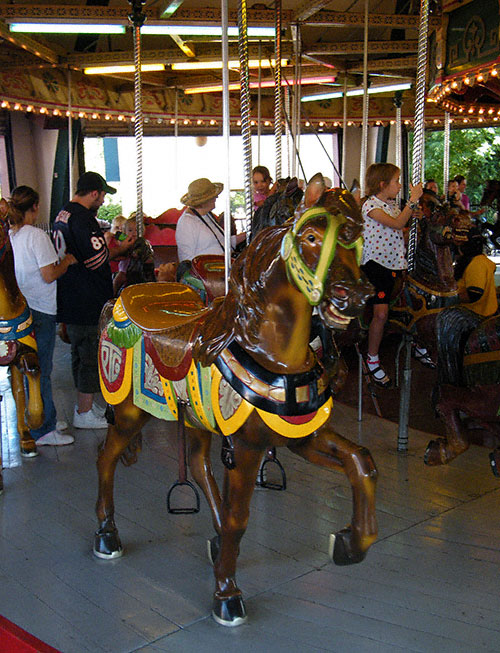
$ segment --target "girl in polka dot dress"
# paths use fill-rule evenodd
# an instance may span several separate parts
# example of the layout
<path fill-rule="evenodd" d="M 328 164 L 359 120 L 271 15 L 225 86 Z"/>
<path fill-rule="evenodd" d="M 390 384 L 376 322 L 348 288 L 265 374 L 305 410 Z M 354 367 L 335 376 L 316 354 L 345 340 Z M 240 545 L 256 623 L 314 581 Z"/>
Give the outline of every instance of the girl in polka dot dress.
<path fill-rule="evenodd" d="M 373 305 L 373 317 L 369 327 L 367 364 L 370 375 L 375 383 L 383 387 L 390 387 L 391 381 L 379 362 L 379 348 L 388 316 L 389 302 L 395 281 L 407 266 L 403 229 L 408 223 L 422 193 L 422 184 L 411 187 L 410 199 L 401 211 L 397 206 L 395 200 L 400 190 L 400 168 L 390 163 L 377 163 L 369 166 L 367 170 L 365 188 L 367 196 L 362 208 L 364 223 L 364 246 L 361 266 L 368 278 L 375 288 L 375 294 L 370 301 Z"/>

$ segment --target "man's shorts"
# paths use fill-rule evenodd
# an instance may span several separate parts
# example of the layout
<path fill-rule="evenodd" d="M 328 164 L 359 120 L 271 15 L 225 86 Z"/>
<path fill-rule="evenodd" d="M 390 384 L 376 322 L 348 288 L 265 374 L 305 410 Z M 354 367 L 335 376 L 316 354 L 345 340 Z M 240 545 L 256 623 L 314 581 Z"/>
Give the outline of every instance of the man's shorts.
<path fill-rule="evenodd" d="M 372 260 L 360 266 L 368 278 L 375 288 L 375 295 L 369 300 L 373 304 L 389 304 L 396 280 L 402 275 L 402 270 L 391 270 Z"/>
<path fill-rule="evenodd" d="M 84 325 L 66 324 L 67 333 L 71 343 L 72 372 L 75 385 L 78 391 L 83 393 L 91 394 L 100 392 L 100 387 L 98 371 L 98 345 L 99 341 L 97 325 Z"/>

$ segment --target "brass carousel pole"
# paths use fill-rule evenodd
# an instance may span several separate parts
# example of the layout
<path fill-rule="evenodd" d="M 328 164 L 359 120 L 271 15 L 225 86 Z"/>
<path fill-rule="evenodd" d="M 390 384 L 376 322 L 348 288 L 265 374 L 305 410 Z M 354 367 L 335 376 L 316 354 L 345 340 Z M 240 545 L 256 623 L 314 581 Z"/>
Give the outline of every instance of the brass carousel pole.
<path fill-rule="evenodd" d="M 136 155 L 137 175 L 136 182 L 137 198 L 136 221 L 138 238 L 143 237 L 144 231 L 143 208 L 143 153 L 142 149 L 143 145 L 143 124 L 142 101 L 141 60 L 141 36 L 140 29 L 144 22 L 147 16 L 141 11 L 145 0 L 130 0 L 132 8 L 132 13 L 128 16 L 133 26 L 134 60 L 135 69 L 134 78 L 134 128 L 136 148 Z"/>
<path fill-rule="evenodd" d="M 420 11 L 415 102 L 415 113 L 412 164 L 412 184 L 416 185 L 422 180 L 423 172 L 423 161 L 425 126 L 424 121 L 428 31 L 429 0 L 421 0 Z M 400 399 L 399 421 L 397 449 L 401 452 L 406 452 L 408 448 L 408 428 L 411 387 L 411 347 L 412 339 L 411 335 L 405 335 L 405 360 Z M 417 221 L 412 218 L 410 227 L 408 247 L 408 271 L 410 272 L 414 269 L 417 232 Z"/>
<path fill-rule="evenodd" d="M 246 0 L 239 0 L 238 10 L 239 46 L 240 76 L 240 100 L 242 144 L 243 150 L 244 180 L 245 213 L 246 217 L 245 229 L 247 236 L 247 243 L 249 242 L 253 209 L 251 181 L 252 159 L 251 133 L 250 118 L 250 101 L 249 78 L 248 55 L 247 18 L 247 5 Z"/>

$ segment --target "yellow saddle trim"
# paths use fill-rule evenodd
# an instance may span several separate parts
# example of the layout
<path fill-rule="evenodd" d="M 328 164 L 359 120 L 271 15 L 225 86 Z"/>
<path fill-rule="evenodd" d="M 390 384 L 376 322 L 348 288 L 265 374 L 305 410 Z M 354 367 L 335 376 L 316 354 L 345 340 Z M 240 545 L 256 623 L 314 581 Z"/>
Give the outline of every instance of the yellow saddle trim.
<path fill-rule="evenodd" d="M 281 416 L 256 408 L 259 415 L 266 425 L 280 435 L 290 438 L 300 438 L 309 435 L 319 428 L 329 419 L 333 405 L 333 401 L 331 396 L 317 411 L 314 417 L 309 421 L 302 424 L 295 424 L 285 421 Z"/>
<path fill-rule="evenodd" d="M 130 391 L 132 383 L 132 368 L 134 347 L 125 351 L 124 376 L 121 385 L 115 392 L 109 392 L 102 379 L 100 369 L 99 372 L 99 376 L 101 391 L 106 402 L 112 405 L 116 405 L 124 401 Z"/>
<path fill-rule="evenodd" d="M 214 364 L 211 367 L 212 374 L 211 397 L 214 414 L 217 423 L 223 435 L 232 435 L 244 424 L 251 413 L 255 408 L 242 397 L 241 403 L 231 417 L 226 420 L 222 415 L 219 402 L 219 391 L 221 380 L 223 380 L 222 374 Z"/>
<path fill-rule="evenodd" d="M 204 402 L 202 395 L 200 391 L 200 386 L 203 382 L 203 378 L 199 378 L 199 373 L 195 363 L 191 360 L 191 365 L 186 378 L 187 389 L 190 401 L 190 405 L 196 416 L 204 427 L 211 432 L 218 433 L 215 427 L 214 415 L 211 410 L 211 397 L 209 397 L 207 402 Z M 209 370 L 205 369 L 206 373 L 210 374 Z M 201 374 L 204 373 L 202 368 Z"/>
<path fill-rule="evenodd" d="M 17 341 L 28 346 L 32 348 L 36 351 L 38 351 L 37 347 L 37 343 L 36 339 L 32 336 L 28 335 L 21 338 Z"/>

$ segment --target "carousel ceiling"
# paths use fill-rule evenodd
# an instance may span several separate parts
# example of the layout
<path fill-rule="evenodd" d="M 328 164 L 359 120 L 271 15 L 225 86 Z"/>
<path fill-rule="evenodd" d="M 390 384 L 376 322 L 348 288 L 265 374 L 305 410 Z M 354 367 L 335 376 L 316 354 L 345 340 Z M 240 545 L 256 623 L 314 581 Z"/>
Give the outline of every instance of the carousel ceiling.
<path fill-rule="evenodd" d="M 56 122 L 68 114 L 85 119 L 87 133 L 122 131 L 133 129 L 134 105 L 134 72 L 122 67 L 134 64 L 133 30 L 128 17 L 133 7 L 125 0 L 53 0 L 51 4 L 0 0 L 0 103 L 3 108 L 43 114 Z M 147 18 L 141 30 L 141 46 L 143 105 L 146 128 L 165 131 L 175 124 L 183 130 L 209 131 L 219 127 L 222 107 L 221 24 L 221 0 L 150 0 L 141 7 Z M 282 0 L 280 15 L 282 84 L 292 98 L 298 73 L 301 80 L 301 96 L 348 92 L 348 118 L 354 124 L 360 124 L 363 100 L 358 96 L 363 83 L 365 0 Z M 420 1 L 412 0 L 369 0 L 367 59 L 371 122 L 387 122 L 394 118 L 394 85 L 415 83 Z M 247 3 L 248 45 L 252 115 L 260 116 L 262 127 L 272 129 L 273 112 L 276 9 L 273 3 Z M 229 47 L 232 126 L 237 127 L 239 108 L 239 52 L 236 32 L 238 1 L 228 0 Z M 322 129 L 336 128 L 342 120 L 343 100 L 327 97 L 320 101 L 302 102 L 302 122 L 313 121 Z M 430 33 L 436 44 L 442 36 L 441 16 L 436 13 L 437 3 L 431 2 Z M 409 123 L 413 117 L 413 89 L 403 91 L 403 115 Z M 430 120 L 442 120 L 442 107 L 430 106 Z M 62 33 L 72 26 L 76 33 Z"/>

